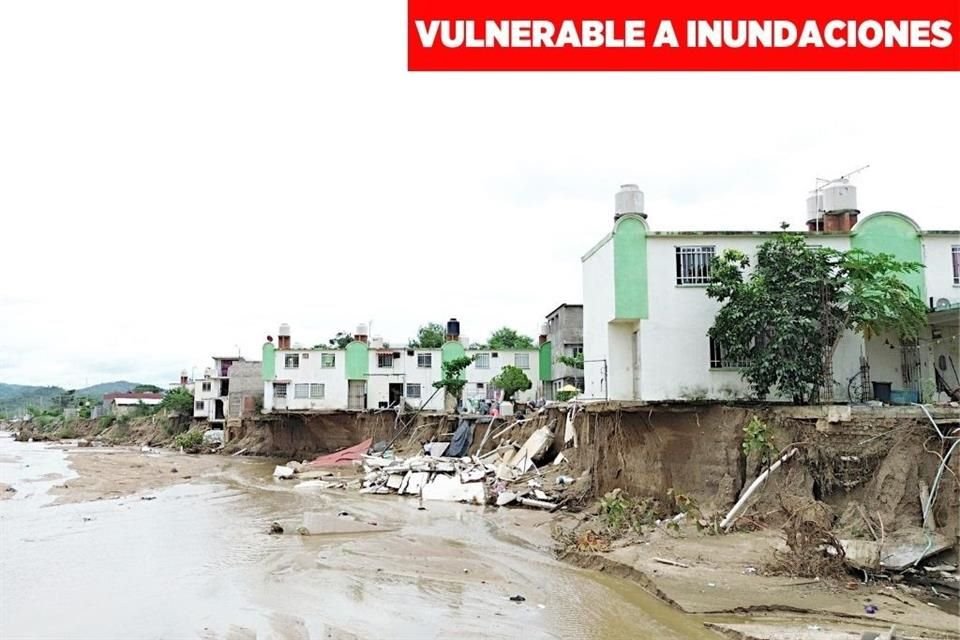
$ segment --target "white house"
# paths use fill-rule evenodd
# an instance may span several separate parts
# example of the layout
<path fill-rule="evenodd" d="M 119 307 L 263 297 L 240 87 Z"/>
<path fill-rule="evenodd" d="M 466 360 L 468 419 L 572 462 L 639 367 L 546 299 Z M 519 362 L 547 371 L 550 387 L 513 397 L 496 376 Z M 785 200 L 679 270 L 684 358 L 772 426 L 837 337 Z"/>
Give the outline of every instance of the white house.
<path fill-rule="evenodd" d="M 222 426 L 226 419 L 226 410 L 229 393 L 229 373 L 231 366 L 235 363 L 244 361 L 240 356 L 220 357 L 213 357 L 214 367 L 205 369 L 203 378 L 194 380 L 194 418 L 205 419 L 214 426 Z"/>
<path fill-rule="evenodd" d="M 707 335 L 720 304 L 706 296 L 705 289 L 710 280 L 710 260 L 727 249 L 737 249 L 753 257 L 758 246 L 781 232 L 725 231 L 677 232 L 652 230 L 643 207 L 643 195 L 636 185 L 624 185 L 617 195 L 613 230 L 583 256 L 583 332 L 585 367 L 585 397 L 618 400 L 731 399 L 748 396 L 749 390 L 734 363 L 728 362 Z M 892 254 L 899 259 L 921 262 L 927 267 L 920 273 L 903 275 L 905 279 L 931 307 L 930 324 L 918 344 L 902 344 L 897 336 L 879 336 L 867 341 L 849 332 L 842 337 L 834 360 L 835 400 L 861 400 L 870 395 L 907 401 L 920 395 L 921 387 L 936 380 L 938 370 L 954 387 L 960 385 L 949 365 L 948 349 L 956 356 L 960 298 L 960 231 L 923 231 L 908 216 L 893 212 L 878 212 L 858 220 L 855 188 L 844 180 L 828 185 L 809 202 L 810 220 L 804 236 L 809 244 L 844 249 L 856 248 Z"/>
<path fill-rule="evenodd" d="M 395 407 L 401 401 L 412 407 L 430 411 L 442 411 L 445 407 L 445 395 L 435 389 L 434 384 L 442 379 L 442 363 L 466 355 L 474 359 L 465 372 L 464 399 L 493 398 L 492 381 L 507 364 L 523 369 L 532 382 L 531 391 L 517 393 L 516 400 L 528 400 L 534 397 L 538 384 L 536 349 L 512 351 L 466 350 L 459 341 L 459 322 L 452 334 L 453 324 L 448 324 L 448 339 L 441 348 L 429 349 L 390 346 L 379 338 L 369 339 L 365 325 L 359 325 L 353 339 L 344 349 L 299 347 L 291 341 L 289 325 L 281 325 L 276 346 L 269 335 L 263 347 L 262 374 L 264 387 L 263 412 L 287 411 L 362 410 Z"/>

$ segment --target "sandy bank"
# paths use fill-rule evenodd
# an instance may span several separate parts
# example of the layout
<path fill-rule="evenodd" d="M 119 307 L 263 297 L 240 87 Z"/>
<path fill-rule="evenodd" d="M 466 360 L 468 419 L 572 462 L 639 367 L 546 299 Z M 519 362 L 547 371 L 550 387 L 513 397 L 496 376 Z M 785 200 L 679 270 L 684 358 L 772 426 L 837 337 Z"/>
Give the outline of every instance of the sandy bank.
<path fill-rule="evenodd" d="M 221 470 L 227 465 L 227 460 L 218 456 L 189 455 L 160 451 L 143 452 L 137 449 L 125 448 L 93 449 L 82 448 L 69 451 L 68 456 L 70 467 L 80 475 L 52 488 L 50 493 L 58 497 L 54 504 L 73 503 L 116 498 L 186 482 Z"/>

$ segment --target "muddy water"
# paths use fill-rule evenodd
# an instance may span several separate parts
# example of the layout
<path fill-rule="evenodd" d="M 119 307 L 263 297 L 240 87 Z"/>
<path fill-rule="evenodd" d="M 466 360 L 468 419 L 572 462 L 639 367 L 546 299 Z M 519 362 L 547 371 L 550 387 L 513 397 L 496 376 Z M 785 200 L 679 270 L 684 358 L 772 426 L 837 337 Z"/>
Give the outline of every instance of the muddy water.
<path fill-rule="evenodd" d="M 121 499 L 51 506 L 46 490 L 71 478 L 66 452 L 37 444 L 15 443 L 0 433 L 0 480 L 19 489 L 13 498 L 0 502 L 0 637 L 5 638 L 527 638 L 715 638 L 694 618 L 677 613 L 630 583 L 563 565 L 539 550 L 517 543 L 510 530 L 513 522 L 483 515 L 481 508 L 431 502 L 420 512 L 415 501 L 297 489 L 270 479 L 271 465 L 240 460 L 223 473 L 159 491 Z M 303 536 L 293 533 L 306 512 L 336 513 L 342 510 L 379 528 L 373 533 L 340 537 Z M 281 521 L 288 533 L 274 537 L 264 533 L 269 522 Z M 519 594 L 526 598 L 518 605 L 507 598 Z"/>

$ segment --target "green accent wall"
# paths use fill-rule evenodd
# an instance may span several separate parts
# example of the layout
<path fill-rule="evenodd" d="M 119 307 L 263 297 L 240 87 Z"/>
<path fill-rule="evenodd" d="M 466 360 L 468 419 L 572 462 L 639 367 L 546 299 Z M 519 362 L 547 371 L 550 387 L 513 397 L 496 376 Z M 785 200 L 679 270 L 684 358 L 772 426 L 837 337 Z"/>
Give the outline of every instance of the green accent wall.
<path fill-rule="evenodd" d="M 447 341 L 441 346 L 442 358 L 442 362 L 448 362 L 464 356 L 466 355 L 466 351 L 461 343 L 457 341 Z"/>
<path fill-rule="evenodd" d="M 265 342 L 262 347 L 262 379 L 266 381 L 275 379 L 275 348 L 272 342 Z"/>
<path fill-rule="evenodd" d="M 539 346 L 539 377 L 541 381 L 553 380 L 552 371 L 552 343 L 548 341 Z"/>
<path fill-rule="evenodd" d="M 345 348 L 346 355 L 345 366 L 346 378 L 349 380 L 366 380 L 369 370 L 369 362 L 368 347 L 367 343 L 354 341 L 347 344 Z"/>
<path fill-rule="evenodd" d="M 641 219 L 633 216 L 624 216 L 616 223 L 613 235 L 615 303 L 615 319 L 620 320 L 636 320 L 648 318 L 646 226 Z"/>
<path fill-rule="evenodd" d="M 897 260 L 923 263 L 923 255 L 922 242 L 919 230 L 911 220 L 901 214 L 894 212 L 879 212 L 866 217 L 856 226 L 851 239 L 852 248 L 871 252 L 892 254 Z M 899 274 L 900 279 L 918 293 L 922 301 L 926 299 L 924 274 L 922 270 L 917 272 Z"/>

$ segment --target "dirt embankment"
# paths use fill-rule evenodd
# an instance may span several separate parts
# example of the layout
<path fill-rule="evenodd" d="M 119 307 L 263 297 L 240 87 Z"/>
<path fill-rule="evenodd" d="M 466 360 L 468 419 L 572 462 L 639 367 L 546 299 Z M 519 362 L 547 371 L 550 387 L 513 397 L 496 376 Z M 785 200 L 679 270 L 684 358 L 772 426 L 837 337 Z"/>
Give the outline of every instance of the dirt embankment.
<path fill-rule="evenodd" d="M 75 418 L 66 420 L 62 419 L 45 424 L 17 423 L 0 424 L 0 428 L 16 432 L 18 441 L 40 441 L 81 440 L 109 445 L 138 445 L 161 446 L 170 444 L 176 435 L 190 429 L 206 429 L 205 422 L 196 422 L 189 418 L 151 415 L 138 417 L 130 416 L 106 416 L 90 419 Z"/>

